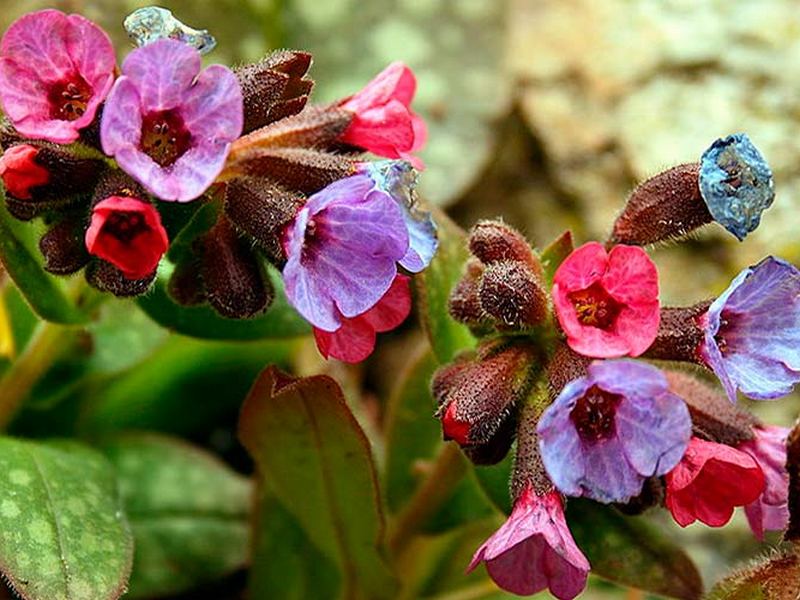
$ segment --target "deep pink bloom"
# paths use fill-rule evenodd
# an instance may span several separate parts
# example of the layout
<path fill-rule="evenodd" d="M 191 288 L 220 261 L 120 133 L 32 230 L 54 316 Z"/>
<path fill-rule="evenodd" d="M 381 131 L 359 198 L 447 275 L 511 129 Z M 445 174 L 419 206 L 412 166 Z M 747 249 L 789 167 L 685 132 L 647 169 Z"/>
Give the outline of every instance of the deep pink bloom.
<path fill-rule="evenodd" d="M 684 527 L 698 520 L 712 527 L 720 527 L 729 521 L 736 506 L 744 506 L 756 500 L 765 489 L 765 476 L 760 466 L 750 454 L 725 445 L 703 440 L 693 437 L 681 462 L 666 475 L 666 505 L 679 525 Z"/>
<path fill-rule="evenodd" d="M 79 131 L 92 123 L 98 107 L 108 94 L 114 80 L 115 54 L 109 37 L 95 24 L 79 15 L 68 15 L 56 10 L 48 9 L 24 15 L 11 25 L 0 42 L 0 101 L 6 114 L 20 134 L 31 139 L 43 139 L 58 143 L 71 143 L 78 139 Z"/>
<path fill-rule="evenodd" d="M 94 207 L 90 225 L 84 238 L 88 252 L 117 266 L 128 279 L 140 279 L 152 274 L 169 245 L 167 234 L 161 222 L 159 214 L 153 205 L 137 198 L 117 196 L 112 196 L 101 201 Z"/>
<path fill-rule="evenodd" d="M 101 138 L 104 151 L 116 159 L 120 167 L 155 195 L 164 200 L 188 201 L 197 198 L 208 188 L 223 168 L 231 143 L 241 134 L 243 122 L 242 93 L 236 77 L 230 69 L 221 65 L 212 65 L 201 72 L 201 58 L 199 52 L 185 43 L 170 39 L 163 39 L 132 51 L 123 63 L 123 76 L 117 80 L 107 100 L 101 122 Z"/>
<path fill-rule="evenodd" d="M 344 142 L 354 145 L 386 158 L 403 158 L 410 161 L 416 168 L 421 168 L 422 164 L 420 160 L 410 154 L 424 147 L 427 136 L 427 131 L 424 121 L 409 108 L 416 91 L 416 79 L 412 70 L 401 62 L 393 62 L 356 94 L 339 102 L 341 107 L 354 113 L 354 118 L 340 139 Z"/>
<path fill-rule="evenodd" d="M 789 476 L 786 468 L 787 456 L 786 440 L 789 433 L 789 428 L 774 426 L 755 427 L 755 439 L 741 444 L 739 449 L 751 455 L 761 467 L 766 479 L 766 488 L 757 500 L 745 506 L 745 512 L 752 531 L 758 539 L 763 540 L 765 531 L 781 531 L 787 527 L 789 519 L 788 501 L 789 489 Z"/>
<path fill-rule="evenodd" d="M 21 144 L 10 148 L 4 152 L 0 160 L 0 177 L 8 193 L 15 198 L 25 200 L 32 198 L 31 189 L 46 184 L 50 181 L 50 172 L 34 161 L 40 149 L 28 144 Z"/>
<path fill-rule="evenodd" d="M 580 594 L 585 587 L 590 566 L 588 561 L 575 544 L 564 517 L 562 502 L 558 493 L 554 490 L 542 496 L 538 496 L 531 487 L 526 487 L 520 495 L 509 518 L 476 552 L 468 568 L 470 572 L 482 561 L 486 561 L 487 570 L 492 579 L 504 590 L 521 595 L 530 595 L 548 588 L 553 595 L 562 600 L 569 600 Z"/>
<path fill-rule="evenodd" d="M 317 346 L 321 354 L 326 358 L 332 357 L 348 363 L 356 363 L 366 359 L 374 350 L 377 333 L 389 331 L 400 325 L 409 315 L 411 308 L 411 294 L 408 276 L 398 274 L 389 289 L 375 306 L 364 313 L 352 318 L 341 317 L 341 327 L 333 333 L 314 327 L 314 333 Z"/>
<path fill-rule="evenodd" d="M 555 274 L 552 294 L 557 318 L 566 335 L 569 346 L 575 351 L 586 356 L 601 358 L 641 355 L 652 343 L 657 335 L 660 319 L 658 292 L 658 273 L 655 265 L 642 248 L 617 244 L 608 254 L 601 243 L 589 242 L 573 251 L 558 268 Z"/>

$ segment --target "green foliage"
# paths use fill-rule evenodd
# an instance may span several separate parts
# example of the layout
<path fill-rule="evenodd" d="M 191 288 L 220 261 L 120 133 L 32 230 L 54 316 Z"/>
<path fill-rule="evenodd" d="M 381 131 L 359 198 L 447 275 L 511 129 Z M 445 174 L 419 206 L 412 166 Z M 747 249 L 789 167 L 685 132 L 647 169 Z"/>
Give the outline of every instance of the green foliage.
<path fill-rule="evenodd" d="M 118 598 L 124 591 L 131 564 L 133 546 L 131 532 L 122 508 L 111 465 L 96 451 L 72 442 L 36 443 L 0 437 L 0 569 L 16 592 L 26 600 L 102 600 Z"/>
<path fill-rule="evenodd" d="M 341 576 L 343 597 L 391 598 L 396 584 L 383 558 L 382 543 L 384 525 L 375 472 L 369 442 L 348 409 L 338 385 L 330 377 L 320 376 L 294 380 L 274 368 L 269 368 L 260 375 L 241 409 L 240 438 L 256 462 L 261 486 L 265 485 L 297 520 L 307 536 L 326 557 L 337 565 Z"/>
<path fill-rule="evenodd" d="M 150 434 L 126 434 L 104 441 L 100 447 L 116 468 L 124 507 L 134 535 L 135 551 L 128 598 L 154 598 L 181 592 L 213 580 L 244 566 L 248 559 L 249 536 L 249 518 L 252 489 L 249 480 L 237 474 L 213 456 L 176 439 Z"/>

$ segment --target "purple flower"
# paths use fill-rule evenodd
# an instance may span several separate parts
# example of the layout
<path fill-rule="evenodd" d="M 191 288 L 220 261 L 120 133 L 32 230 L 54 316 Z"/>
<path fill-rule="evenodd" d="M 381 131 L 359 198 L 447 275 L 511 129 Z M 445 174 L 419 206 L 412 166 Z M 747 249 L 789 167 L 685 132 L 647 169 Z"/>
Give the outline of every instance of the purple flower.
<path fill-rule="evenodd" d="M 745 506 L 745 512 L 752 531 L 758 539 L 763 540 L 765 531 L 781 531 L 787 527 L 789 520 L 788 498 L 789 494 L 789 475 L 786 467 L 787 457 L 786 439 L 789 433 L 789 428 L 774 426 L 755 427 L 755 438 L 740 444 L 739 449 L 751 455 L 756 461 L 764 473 L 766 484 L 764 491 L 757 500 Z"/>
<path fill-rule="evenodd" d="M 629 360 L 593 361 L 586 375 L 568 383 L 554 402 L 543 414 L 538 426 L 543 463 L 553 482 L 560 491 L 571 496 L 586 496 L 601 502 L 623 502 L 639 494 L 646 478 L 665 474 L 679 462 L 687 446 L 691 433 L 691 423 L 688 410 L 682 399 L 669 391 L 667 380 L 658 369 L 645 363 Z"/>
<path fill-rule="evenodd" d="M 79 15 L 68 15 L 56 10 L 48 9 L 24 15 L 12 24 L 4 35 L 0 44 L 0 100 L 3 110 L 19 133 L 28 138 L 43 139 L 57 143 L 71 143 L 78 139 L 79 131 L 92 123 L 98 107 L 110 90 L 114 79 L 115 54 L 108 36 L 95 24 Z"/>
<path fill-rule="evenodd" d="M 706 314 L 699 320 L 704 332 L 704 339 L 698 350 L 702 359 L 714 372 L 723 384 L 731 401 L 735 403 L 737 389 L 753 399 L 774 399 L 788 394 L 800 379 L 800 271 L 788 262 L 774 257 L 767 257 L 758 264 L 743 270 L 710 306 Z"/>
<path fill-rule="evenodd" d="M 132 51 L 122 65 L 123 76 L 117 80 L 107 100 L 101 122 L 101 138 L 104 151 L 115 157 L 120 167 L 156 196 L 164 200 L 190 201 L 204 192 L 222 170 L 232 141 L 239 137 L 243 123 L 242 94 L 236 77 L 228 68 L 221 65 L 212 65 L 201 72 L 201 58 L 197 50 L 179 41 L 163 39 Z"/>
<path fill-rule="evenodd" d="M 342 325 L 342 317 L 353 318 L 372 308 L 389 289 L 397 273 L 397 263 L 408 253 L 409 237 L 401 209 L 391 196 L 376 187 L 374 181 L 366 175 L 355 175 L 337 181 L 310 197 L 286 231 L 283 245 L 288 259 L 283 271 L 287 299 L 308 321 L 321 330 L 334 332 Z"/>
<path fill-rule="evenodd" d="M 561 600 L 570 600 L 578 595 L 585 587 L 590 567 L 589 563 L 575 543 L 565 520 L 561 498 L 555 489 L 539 497 L 529 485 L 521 493 L 507 521 L 476 552 L 468 568 L 470 572 L 482 561 L 486 561 L 487 570 L 494 581 L 504 590 L 520 595 L 530 595 L 548 588 L 553 595 Z"/>

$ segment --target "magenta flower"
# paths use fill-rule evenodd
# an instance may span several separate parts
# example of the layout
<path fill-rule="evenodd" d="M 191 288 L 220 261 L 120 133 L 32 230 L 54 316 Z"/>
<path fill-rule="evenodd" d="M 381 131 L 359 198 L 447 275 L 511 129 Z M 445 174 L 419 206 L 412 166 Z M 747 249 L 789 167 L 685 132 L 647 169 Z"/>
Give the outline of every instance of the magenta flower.
<path fill-rule="evenodd" d="M 589 562 L 576 545 L 566 523 L 561 499 L 555 489 L 542 496 L 537 495 L 529 485 L 523 491 L 515 503 L 512 513 L 508 519 L 476 552 L 468 568 L 468 572 L 474 569 L 480 562 L 485 561 L 489 576 L 504 590 L 520 595 L 530 595 L 548 588 L 553 595 L 562 600 L 569 600 L 577 596 L 585 587 L 590 567 Z"/>
<path fill-rule="evenodd" d="M 663 475 L 673 469 L 683 456 L 690 438 L 692 425 L 686 404 L 681 398 L 669 391 L 667 380 L 659 369 L 646 363 L 630 360 L 594 361 L 588 368 L 588 374 L 568 383 L 553 403 L 544 412 L 537 428 L 540 438 L 540 447 L 545 468 L 556 487 L 568 496 L 586 496 L 601 502 L 624 502 L 640 493 L 645 478 Z"/>
<path fill-rule="evenodd" d="M 197 198 L 208 188 L 223 168 L 232 141 L 239 137 L 243 123 L 242 95 L 237 79 L 231 70 L 221 65 L 212 65 L 202 71 L 199 51 L 179 41 L 163 39 L 132 51 L 122 65 L 123 76 L 117 80 L 107 100 L 101 122 L 101 139 L 104 151 L 116 159 L 120 167 L 156 196 L 164 200 L 188 201 Z"/>
<path fill-rule="evenodd" d="M 397 273 L 397 264 L 406 254 L 409 247 L 409 236 L 400 206 L 388 193 L 376 188 L 374 181 L 366 175 L 355 175 L 337 181 L 310 197 L 286 231 L 283 245 L 288 259 L 283 271 L 287 298 L 303 317 L 321 331 L 335 332 L 343 325 L 342 317 L 353 318 L 363 314 L 377 304 L 391 286 Z"/>
<path fill-rule="evenodd" d="M 91 124 L 99 106 L 111 89 L 115 68 L 115 54 L 108 36 L 95 24 L 79 15 L 68 15 L 56 10 L 48 9 L 24 15 L 11 25 L 0 42 L 0 100 L 3 110 L 19 133 L 28 138 L 46 140 L 57 143 L 71 143 L 78 139 L 80 130 Z"/>
<path fill-rule="evenodd" d="M 758 539 L 763 540 L 765 531 L 781 531 L 787 527 L 789 519 L 788 499 L 789 489 L 789 476 L 786 468 L 787 456 L 786 440 L 789 432 L 787 428 L 775 426 L 765 426 L 755 428 L 755 439 L 740 444 L 739 449 L 751 455 L 759 465 L 765 476 L 766 487 L 757 500 L 745 506 L 745 512 L 752 531 Z"/>

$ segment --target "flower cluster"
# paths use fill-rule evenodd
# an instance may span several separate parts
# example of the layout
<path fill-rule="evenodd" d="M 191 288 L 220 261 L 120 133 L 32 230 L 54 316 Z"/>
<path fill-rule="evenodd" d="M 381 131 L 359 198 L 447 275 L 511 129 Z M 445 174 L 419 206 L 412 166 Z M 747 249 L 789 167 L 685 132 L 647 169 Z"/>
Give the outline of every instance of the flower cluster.
<path fill-rule="evenodd" d="M 373 351 L 376 333 L 396 328 L 410 312 L 409 276 L 426 268 L 437 248 L 436 228 L 429 214 L 419 208 L 414 189 L 420 160 L 412 154 L 426 142 L 425 123 L 410 108 L 416 85 L 414 73 L 402 63 L 392 63 L 360 92 L 329 105 L 308 105 L 313 82 L 307 75 L 313 57 L 306 52 L 283 50 L 233 70 L 219 64 L 202 68 L 201 55 L 212 50 L 216 42 L 208 32 L 187 27 L 161 7 L 138 9 L 124 23 L 136 46 L 118 68 L 110 39 L 97 25 L 82 17 L 49 9 L 27 14 L 11 25 L 0 42 L 0 102 L 7 118 L 0 127 L 0 171 L 10 215 L 25 221 L 41 216 L 49 226 L 40 243 L 47 271 L 65 276 L 85 268 L 86 280 L 96 288 L 126 297 L 147 292 L 165 255 L 169 262 L 162 271 L 174 302 L 186 305 L 206 302 L 226 318 L 249 318 L 267 309 L 274 295 L 268 267 L 282 271 L 288 301 L 312 324 L 321 353 L 347 361 L 361 361 Z M 365 151 L 392 160 L 365 163 Z"/>
<path fill-rule="evenodd" d="M 787 429 L 766 425 L 736 404 L 737 390 L 754 399 L 772 399 L 788 394 L 800 379 L 800 270 L 774 256 L 742 271 L 716 299 L 687 307 L 662 307 L 659 298 L 658 270 L 642 246 L 682 237 L 699 227 L 716 221 L 741 240 L 759 224 L 761 213 L 774 201 L 771 170 L 745 134 L 739 134 L 715 141 L 698 163 L 674 167 L 637 186 L 615 223 L 608 241 L 573 247 L 569 231 L 539 253 L 530 247 L 521 234 L 499 220 L 478 223 L 469 234 L 470 258 L 450 297 L 450 315 L 469 326 L 478 339 L 478 350 L 438 369 L 431 384 L 445 440 L 454 440 L 478 466 L 500 462 L 516 442 L 511 492 L 514 507 L 506 523 L 477 551 L 469 569 L 484 561 L 494 582 L 510 592 L 527 595 L 546 589 L 559 598 L 573 598 L 582 591 L 591 566 L 572 538 L 563 509 L 565 497 L 584 497 L 634 513 L 661 503 L 682 527 L 698 520 L 714 528 L 727 524 L 736 507 L 743 507 L 754 534 L 761 540 L 765 531 L 786 529 L 788 518 Z M 678 361 L 701 366 L 716 375 L 724 393 L 683 371 L 660 369 L 646 359 Z"/>

